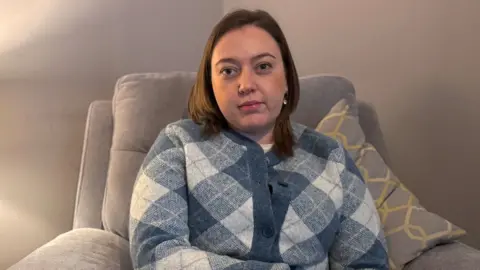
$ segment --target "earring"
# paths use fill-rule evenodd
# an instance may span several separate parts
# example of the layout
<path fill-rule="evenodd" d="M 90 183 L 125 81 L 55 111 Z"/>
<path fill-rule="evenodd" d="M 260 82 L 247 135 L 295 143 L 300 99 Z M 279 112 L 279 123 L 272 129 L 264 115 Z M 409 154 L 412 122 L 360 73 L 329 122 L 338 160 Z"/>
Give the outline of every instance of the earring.
<path fill-rule="evenodd" d="M 283 101 L 284 106 L 285 105 L 287 104 L 287 100 L 285 98 Z"/>

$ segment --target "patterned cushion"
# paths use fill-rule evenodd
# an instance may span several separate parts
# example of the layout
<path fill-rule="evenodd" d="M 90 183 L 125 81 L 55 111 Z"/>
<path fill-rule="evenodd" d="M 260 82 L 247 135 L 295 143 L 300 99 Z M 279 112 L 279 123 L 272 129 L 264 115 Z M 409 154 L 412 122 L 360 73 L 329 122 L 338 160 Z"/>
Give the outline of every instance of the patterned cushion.
<path fill-rule="evenodd" d="M 374 146 L 366 142 L 359 122 L 354 98 L 340 100 L 331 110 L 329 114 L 318 124 L 316 130 L 340 141 L 346 148 L 354 159 L 364 178 L 373 197 L 383 225 L 389 251 L 390 269 L 402 269 L 404 265 L 436 245 L 453 241 L 466 234 L 464 230 L 441 217 L 427 210 L 420 205 L 419 201 L 411 191 L 397 178 L 386 164 Z"/>
<path fill-rule="evenodd" d="M 327 115 L 321 120 L 316 129 L 321 132 L 341 142 L 352 157 L 355 160 L 359 152 L 359 150 L 365 142 L 365 136 L 359 123 L 357 103 L 355 101 L 355 95 L 350 95 L 346 98 L 344 98 L 337 102 Z"/>

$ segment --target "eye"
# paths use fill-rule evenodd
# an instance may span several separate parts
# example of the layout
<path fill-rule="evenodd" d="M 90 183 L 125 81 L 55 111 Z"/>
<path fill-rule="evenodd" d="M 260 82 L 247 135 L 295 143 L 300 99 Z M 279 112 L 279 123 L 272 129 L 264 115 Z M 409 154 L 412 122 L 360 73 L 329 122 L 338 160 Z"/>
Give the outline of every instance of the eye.
<path fill-rule="evenodd" d="M 225 67 L 220 70 L 220 74 L 226 77 L 230 77 L 235 76 L 235 74 L 238 72 L 233 68 L 229 67 Z"/>
<path fill-rule="evenodd" d="M 258 72 L 263 73 L 268 73 L 272 67 L 272 64 L 268 63 L 260 63 L 257 67 Z"/>

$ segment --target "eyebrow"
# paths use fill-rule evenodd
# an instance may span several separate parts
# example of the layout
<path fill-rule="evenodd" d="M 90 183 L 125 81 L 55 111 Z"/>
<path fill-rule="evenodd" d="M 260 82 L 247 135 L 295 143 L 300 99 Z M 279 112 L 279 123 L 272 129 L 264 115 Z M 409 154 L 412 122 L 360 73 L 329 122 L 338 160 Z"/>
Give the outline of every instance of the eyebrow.
<path fill-rule="evenodd" d="M 277 58 L 273 55 L 267 52 L 263 53 L 261 53 L 251 58 L 251 60 L 252 62 L 265 57 L 270 57 L 275 59 Z M 233 58 L 223 58 L 218 61 L 217 62 L 215 65 L 216 66 L 222 63 L 231 63 L 238 64 L 239 62 L 239 61 Z"/>

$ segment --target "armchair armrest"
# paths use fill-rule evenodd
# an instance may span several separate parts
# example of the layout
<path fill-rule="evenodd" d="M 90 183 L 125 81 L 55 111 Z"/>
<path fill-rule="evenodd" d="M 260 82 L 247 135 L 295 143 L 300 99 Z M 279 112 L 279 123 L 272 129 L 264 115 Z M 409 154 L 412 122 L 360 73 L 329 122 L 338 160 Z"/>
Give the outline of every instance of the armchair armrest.
<path fill-rule="evenodd" d="M 102 222 L 101 215 L 109 162 L 110 154 L 110 150 L 112 142 L 113 124 L 112 108 L 111 101 L 93 101 L 89 107 L 85 130 L 84 141 L 81 163 L 75 206 L 73 224 L 73 228 L 102 228 Z"/>
<path fill-rule="evenodd" d="M 83 228 L 70 231 L 60 235 L 37 249 L 12 266 L 7 269 L 10 270 L 52 269 L 94 269 L 105 270 L 109 269 L 128 270 L 133 269 L 130 257 L 128 241 L 114 234 L 102 230 L 87 228 Z"/>
<path fill-rule="evenodd" d="M 462 269 L 474 270 L 475 269 L 480 269 L 480 251 L 459 242 L 454 242 L 454 243 L 438 246 L 428 251 L 405 266 L 405 270 L 413 270 L 432 269 L 439 270 Z"/>

